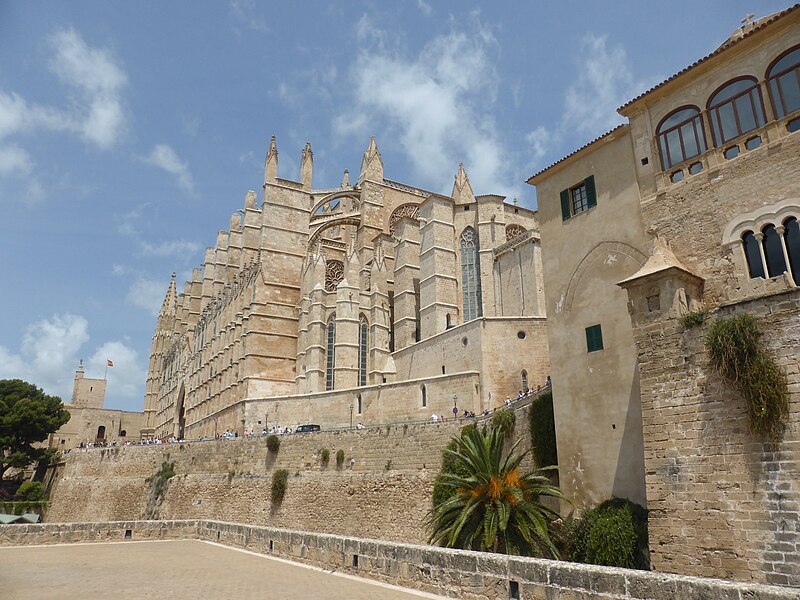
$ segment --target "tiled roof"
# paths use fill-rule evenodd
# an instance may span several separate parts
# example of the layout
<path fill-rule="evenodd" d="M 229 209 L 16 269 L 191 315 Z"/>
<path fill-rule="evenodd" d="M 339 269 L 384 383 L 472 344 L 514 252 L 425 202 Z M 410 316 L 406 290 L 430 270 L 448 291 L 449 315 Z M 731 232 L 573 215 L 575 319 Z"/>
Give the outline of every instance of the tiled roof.
<path fill-rule="evenodd" d="M 526 183 L 531 183 L 531 180 L 548 170 L 582 151 L 588 147 L 605 138 L 616 132 L 628 124 L 624 123 L 617 126 L 594 139 L 555 162 L 537 172 L 528 179 Z"/>
<path fill-rule="evenodd" d="M 783 17 L 795 11 L 800 8 L 800 4 L 796 4 L 784 10 L 762 18 L 754 22 L 752 28 L 740 35 L 735 35 L 742 30 L 738 30 L 714 51 L 681 70 L 662 82 L 654 86 L 627 102 L 617 109 L 620 112 L 643 97 L 658 89 L 699 65 L 735 45 Z"/>

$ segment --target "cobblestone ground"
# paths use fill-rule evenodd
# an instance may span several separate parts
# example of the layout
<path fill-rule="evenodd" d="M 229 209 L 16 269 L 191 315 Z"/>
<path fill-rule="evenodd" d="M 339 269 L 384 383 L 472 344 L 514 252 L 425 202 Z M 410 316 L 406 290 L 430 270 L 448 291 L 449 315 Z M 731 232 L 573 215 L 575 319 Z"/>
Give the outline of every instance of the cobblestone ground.
<path fill-rule="evenodd" d="M 409 600 L 422 597 L 435 598 L 431 595 L 331 573 L 199 541 L 170 541 L 82 544 L 0 548 L 0 599 L 76 600 L 120 598 L 173 600 L 190 599 L 286 599 Z"/>

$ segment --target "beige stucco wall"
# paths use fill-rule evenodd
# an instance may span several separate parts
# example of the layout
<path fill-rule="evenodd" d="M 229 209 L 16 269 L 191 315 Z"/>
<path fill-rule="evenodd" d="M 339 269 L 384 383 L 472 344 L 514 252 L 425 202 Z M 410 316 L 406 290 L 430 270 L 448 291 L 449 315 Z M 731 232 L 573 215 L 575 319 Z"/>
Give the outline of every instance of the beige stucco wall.
<path fill-rule="evenodd" d="M 111 409 L 78 407 L 66 403 L 65 408 L 70 412 L 70 421 L 53 434 L 46 444 L 50 447 L 66 450 L 78 447 L 80 444 L 95 443 L 98 438 L 99 427 L 104 427 L 105 433 L 104 439 L 107 444 L 123 444 L 129 441 L 138 442 L 140 438 L 140 431 L 144 426 L 145 421 L 143 413 Z M 124 431 L 126 435 L 120 435 Z"/>
<path fill-rule="evenodd" d="M 614 284 L 638 270 L 645 261 L 648 250 L 638 207 L 639 199 L 635 176 L 629 131 L 624 127 L 536 179 L 541 237 L 560 477 L 562 488 L 578 509 L 593 505 L 612 496 L 626 497 L 645 505 L 644 474 L 637 360 L 625 293 Z M 563 222 L 559 192 L 579 183 L 594 174 L 598 205 Z M 601 324 L 604 350 L 587 353 L 585 327 Z"/>

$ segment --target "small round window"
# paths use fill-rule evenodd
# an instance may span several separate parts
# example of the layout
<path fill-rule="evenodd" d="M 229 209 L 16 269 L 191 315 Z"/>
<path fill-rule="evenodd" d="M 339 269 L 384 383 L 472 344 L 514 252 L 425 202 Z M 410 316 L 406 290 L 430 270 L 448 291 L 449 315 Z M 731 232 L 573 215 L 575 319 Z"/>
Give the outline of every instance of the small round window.
<path fill-rule="evenodd" d="M 523 331 L 519 331 L 517 334 L 518 339 L 523 340 L 526 338 L 526 333 Z"/>
<path fill-rule="evenodd" d="M 466 347 L 468 344 L 468 339 L 467 337 L 463 337 L 461 341 L 462 343 L 462 345 Z"/>

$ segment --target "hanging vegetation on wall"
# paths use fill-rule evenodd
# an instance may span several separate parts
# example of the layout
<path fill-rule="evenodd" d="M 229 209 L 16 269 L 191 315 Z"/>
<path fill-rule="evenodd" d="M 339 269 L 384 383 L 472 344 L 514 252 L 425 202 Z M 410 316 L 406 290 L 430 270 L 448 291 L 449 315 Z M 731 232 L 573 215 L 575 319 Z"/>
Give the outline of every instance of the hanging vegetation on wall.
<path fill-rule="evenodd" d="M 762 334 L 758 321 L 751 314 L 742 314 L 731 318 L 718 318 L 711 323 L 706 340 L 706 346 L 715 371 L 738 388 L 745 399 L 750 420 L 751 430 L 755 433 L 768 436 L 773 442 L 780 441 L 788 411 L 788 389 L 786 376 L 771 354 L 762 347 Z"/>
<path fill-rule="evenodd" d="M 529 427 L 531 438 L 532 451 L 535 463 L 540 468 L 558 466 L 552 392 L 547 392 L 532 401 L 529 410 Z"/>

